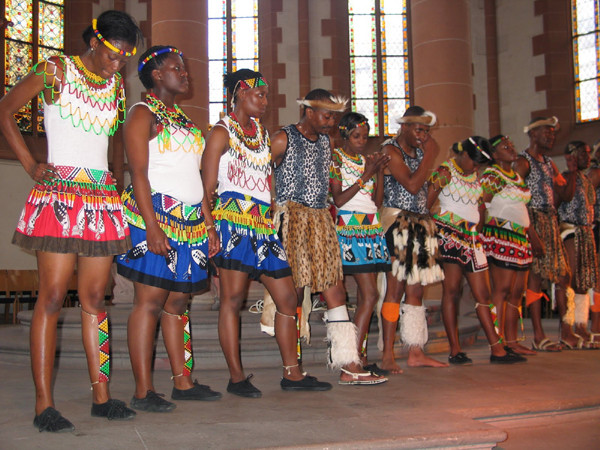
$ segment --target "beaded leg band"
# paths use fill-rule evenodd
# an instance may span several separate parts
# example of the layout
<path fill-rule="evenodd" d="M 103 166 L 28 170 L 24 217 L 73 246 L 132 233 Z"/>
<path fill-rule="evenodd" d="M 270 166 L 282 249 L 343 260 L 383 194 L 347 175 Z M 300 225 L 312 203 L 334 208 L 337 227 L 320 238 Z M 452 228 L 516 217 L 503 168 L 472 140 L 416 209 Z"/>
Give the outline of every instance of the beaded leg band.
<path fill-rule="evenodd" d="M 110 342 L 109 337 L 108 316 L 106 311 L 98 314 L 92 314 L 86 311 L 82 307 L 81 311 L 90 317 L 94 321 L 96 321 L 98 329 L 98 340 L 99 362 L 99 369 L 98 380 L 91 382 L 92 386 L 104 382 L 108 382 L 110 377 Z"/>
<path fill-rule="evenodd" d="M 490 347 L 494 345 L 496 345 L 503 342 L 503 338 L 500 332 L 499 322 L 498 319 L 496 306 L 493 303 L 487 304 L 476 302 L 476 304 L 475 309 L 476 309 L 481 306 L 489 308 L 492 320 L 496 334 L 499 336 L 499 341 L 494 344 L 491 344 Z"/>
<path fill-rule="evenodd" d="M 297 358 L 298 362 L 302 362 L 302 357 L 300 330 L 302 308 L 297 306 L 297 315 L 295 316 L 289 315 L 282 313 L 276 309 L 275 311 L 275 315 L 279 315 L 286 318 L 292 319 L 296 322 L 297 345 Z M 296 366 L 284 366 L 285 369 L 294 367 Z M 288 369 L 288 375 L 290 374 Z"/>
<path fill-rule="evenodd" d="M 193 356 L 191 342 L 190 324 L 189 317 L 189 311 L 187 310 L 182 314 L 172 314 L 163 309 L 163 313 L 171 317 L 175 317 L 182 321 L 183 334 L 184 352 L 184 364 L 183 369 L 181 374 L 171 376 L 171 379 L 178 377 L 186 376 L 190 376 L 193 368 Z"/>
<path fill-rule="evenodd" d="M 511 304 L 510 302 L 506 302 L 506 306 L 507 305 L 517 310 L 519 314 L 519 320 L 521 331 L 521 337 L 516 339 L 515 341 L 506 341 L 506 343 L 511 343 L 520 341 L 524 341 L 526 338 L 524 328 L 524 324 L 522 312 L 522 308 L 519 304 L 519 306 Z"/>

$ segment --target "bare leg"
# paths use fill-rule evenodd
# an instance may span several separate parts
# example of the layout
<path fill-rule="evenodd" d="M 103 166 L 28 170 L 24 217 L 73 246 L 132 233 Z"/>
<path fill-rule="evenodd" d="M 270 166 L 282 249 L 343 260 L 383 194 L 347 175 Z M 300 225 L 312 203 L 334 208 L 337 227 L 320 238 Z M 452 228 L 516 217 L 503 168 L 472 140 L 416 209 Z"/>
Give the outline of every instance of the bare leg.
<path fill-rule="evenodd" d="M 559 283 L 556 284 L 556 291 L 555 295 L 560 319 L 560 337 L 561 341 L 565 342 L 572 346 L 577 346 L 580 337 L 575 336 L 572 326 L 562 320 L 567 311 L 567 289 L 571 284 L 571 279 L 568 275 L 561 278 Z M 576 267 L 577 261 L 575 251 L 574 239 L 568 239 L 564 242 L 566 251 L 567 261 L 570 267 Z"/>
<path fill-rule="evenodd" d="M 400 374 L 404 372 L 396 362 L 394 354 L 394 345 L 396 334 L 401 299 L 404 292 L 405 282 L 401 282 L 390 272 L 386 272 L 387 288 L 382 309 L 382 323 L 383 343 L 382 368 L 389 371 L 393 374 Z M 387 314 L 386 310 L 388 309 L 393 312 Z"/>
<path fill-rule="evenodd" d="M 538 353 L 520 344 L 517 334 L 519 325 L 522 320 L 519 308 L 522 304 L 523 296 L 527 282 L 528 271 L 517 271 L 515 275 L 514 281 L 508 302 L 507 302 L 505 314 L 505 329 L 506 345 L 511 348 L 514 352 L 524 355 L 534 355 Z"/>
<path fill-rule="evenodd" d="M 67 284 L 73 273 L 77 256 L 73 254 L 58 254 L 43 252 L 37 252 L 37 257 L 39 276 L 39 291 L 38 298 L 35 304 L 30 331 L 30 353 L 33 377 L 36 393 L 35 412 L 37 416 L 48 407 L 54 407 L 52 388 L 52 378 L 56 349 L 57 329 L 57 322 L 67 290 Z"/>
<path fill-rule="evenodd" d="M 461 293 L 461 283 L 463 275 L 463 269 L 457 264 L 444 262 L 443 267 L 445 278 L 443 281 L 442 308 L 442 317 L 445 329 L 450 346 L 450 356 L 454 356 L 461 352 L 461 348 L 458 333 L 457 308 L 457 302 L 459 301 Z"/>
<path fill-rule="evenodd" d="M 543 296 L 541 298 L 528 306 L 529 315 L 532 323 L 534 336 L 534 341 L 536 345 L 543 341 L 546 337 L 541 321 L 542 313 L 542 303 L 544 300 Z M 531 272 L 529 276 L 527 287 L 531 292 L 540 293 L 542 280 L 538 274 Z"/>
<path fill-rule="evenodd" d="M 377 273 L 361 273 L 353 275 L 359 288 L 358 297 L 358 305 L 354 317 L 354 322 L 358 331 L 358 349 L 363 366 L 367 364 L 366 341 L 368 335 L 372 314 L 378 298 L 378 293 L 376 279 Z M 364 353 L 363 351 L 364 344 Z"/>

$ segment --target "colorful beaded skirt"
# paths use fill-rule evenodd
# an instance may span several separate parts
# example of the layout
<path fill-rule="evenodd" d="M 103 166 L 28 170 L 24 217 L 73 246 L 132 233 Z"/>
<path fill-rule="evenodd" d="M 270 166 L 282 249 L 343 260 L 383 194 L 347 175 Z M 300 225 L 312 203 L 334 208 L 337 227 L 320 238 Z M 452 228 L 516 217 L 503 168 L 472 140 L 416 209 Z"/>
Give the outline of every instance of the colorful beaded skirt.
<path fill-rule="evenodd" d="M 483 247 L 483 243 L 480 235 L 476 230 L 476 224 L 467 221 L 449 212 L 439 215 L 435 214 L 434 218 L 438 232 L 438 239 L 440 259 L 444 262 L 457 264 L 463 267 L 466 272 L 477 272 L 488 268 L 487 260 Z"/>
<path fill-rule="evenodd" d="M 171 249 L 166 257 L 148 251 L 146 239 L 145 223 L 138 208 L 133 189 L 130 185 L 123 193 L 124 215 L 131 228 L 131 238 L 134 246 L 131 250 L 117 258 L 117 269 L 119 274 L 133 281 L 175 292 L 191 293 L 203 290 L 208 286 L 208 236 L 200 204 L 189 205 L 167 195 L 152 191 L 152 202 L 157 222 L 167 238 Z"/>
<path fill-rule="evenodd" d="M 37 183 L 31 191 L 20 217 L 12 242 L 24 249 L 56 253 L 72 253 L 88 257 L 98 257 L 116 255 L 127 251 L 131 246 L 129 229 L 123 218 L 121 199 L 117 192 L 112 175 L 107 171 L 68 166 L 55 166 L 57 178 L 53 183 Z"/>
<path fill-rule="evenodd" d="M 337 212 L 336 223 L 336 230 L 342 258 L 342 267 L 344 274 L 386 272 L 391 270 L 390 256 L 383 232 L 378 213 L 370 214 L 341 210 Z"/>
<path fill-rule="evenodd" d="M 503 268 L 514 270 L 528 270 L 532 261 L 532 253 L 530 244 L 526 234 L 527 232 L 526 228 L 513 222 L 499 218 L 489 217 L 483 227 L 482 238 L 485 252 L 489 263 L 496 265 Z"/>

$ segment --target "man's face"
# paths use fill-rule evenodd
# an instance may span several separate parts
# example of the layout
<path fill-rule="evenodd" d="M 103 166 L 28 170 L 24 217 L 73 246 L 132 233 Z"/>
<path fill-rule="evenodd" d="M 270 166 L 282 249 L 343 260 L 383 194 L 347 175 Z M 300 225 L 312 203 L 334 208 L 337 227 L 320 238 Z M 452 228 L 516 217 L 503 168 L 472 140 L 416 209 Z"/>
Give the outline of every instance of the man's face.
<path fill-rule="evenodd" d="M 430 131 L 430 127 L 427 125 L 420 124 L 407 124 L 403 125 L 403 132 L 406 132 L 406 141 L 411 147 L 416 148 L 421 148 L 426 141 L 428 140 Z"/>
<path fill-rule="evenodd" d="M 555 128 L 549 125 L 545 125 L 536 128 L 530 131 L 530 141 L 538 146 L 543 149 L 547 150 L 551 150 L 554 144 L 555 138 Z"/>
<path fill-rule="evenodd" d="M 321 109 L 317 109 L 307 108 L 306 113 L 307 117 L 315 131 L 322 134 L 328 134 L 333 126 L 335 126 L 336 118 L 336 113 L 334 112 Z"/>

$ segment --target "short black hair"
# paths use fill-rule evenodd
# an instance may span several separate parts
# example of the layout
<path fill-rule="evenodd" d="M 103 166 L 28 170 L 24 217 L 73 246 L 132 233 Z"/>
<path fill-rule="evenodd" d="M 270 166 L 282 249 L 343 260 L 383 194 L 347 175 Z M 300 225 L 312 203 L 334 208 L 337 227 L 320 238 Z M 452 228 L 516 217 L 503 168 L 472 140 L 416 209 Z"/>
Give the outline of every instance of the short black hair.
<path fill-rule="evenodd" d="M 135 47 L 139 42 L 143 42 L 143 36 L 142 32 L 132 17 L 128 14 L 124 12 L 115 10 L 108 10 L 98 16 L 96 26 L 101 35 L 107 40 L 116 40 L 123 41 Z M 82 32 L 82 37 L 86 45 L 90 48 L 90 39 L 96 36 L 91 25 Z"/>
<path fill-rule="evenodd" d="M 161 67 L 166 59 L 172 54 L 176 54 L 178 53 L 166 52 L 155 56 L 146 62 L 143 66 L 141 70 L 138 70 L 138 75 L 140 80 L 146 89 L 152 89 L 154 86 L 154 81 L 152 78 L 152 71 Z M 173 46 L 156 45 L 151 47 L 141 54 L 138 60 L 138 67 L 146 57 L 155 52 L 165 49 L 177 49 Z"/>
<path fill-rule="evenodd" d="M 229 92 L 231 96 L 234 104 L 236 101 L 237 94 L 237 90 L 240 81 L 247 80 L 255 78 L 263 78 L 262 73 L 248 69 L 239 69 L 239 70 L 225 74 L 223 78 L 224 86 Z"/>
<path fill-rule="evenodd" d="M 577 140 L 573 141 L 570 141 L 566 146 L 564 152 L 566 154 L 572 154 L 579 150 L 581 148 L 588 146 L 588 144 L 583 141 Z"/>
<path fill-rule="evenodd" d="M 352 130 L 356 128 L 358 124 L 365 123 L 368 131 L 370 131 L 370 126 L 367 117 L 362 114 L 355 112 L 348 112 L 341 118 L 338 126 L 340 131 L 340 135 L 345 139 L 348 139 Z"/>
<path fill-rule="evenodd" d="M 488 164 L 494 161 L 491 155 L 491 144 L 486 138 L 479 136 L 472 136 L 463 141 L 452 144 L 452 150 L 457 154 L 463 151 L 466 151 L 469 157 L 477 164 Z"/>

